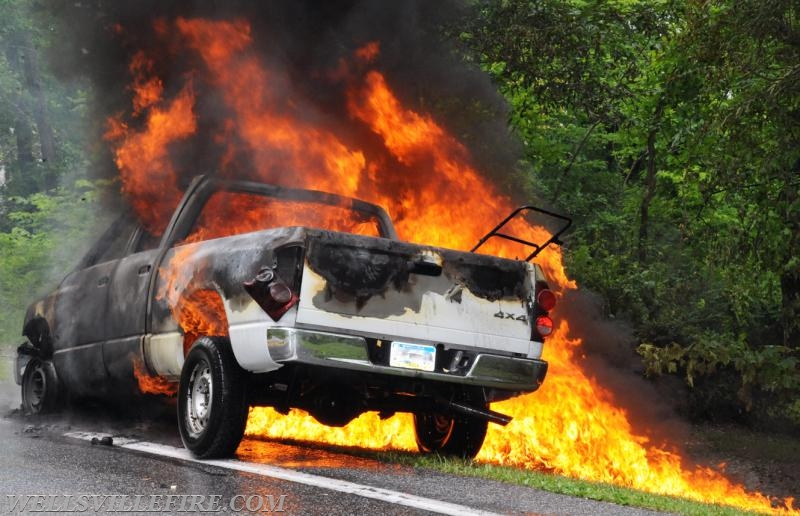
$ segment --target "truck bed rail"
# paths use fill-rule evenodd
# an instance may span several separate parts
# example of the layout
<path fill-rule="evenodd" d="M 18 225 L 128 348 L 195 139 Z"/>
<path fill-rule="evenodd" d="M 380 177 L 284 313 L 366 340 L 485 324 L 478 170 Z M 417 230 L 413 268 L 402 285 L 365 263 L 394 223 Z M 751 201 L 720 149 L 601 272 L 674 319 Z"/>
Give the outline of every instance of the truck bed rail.
<path fill-rule="evenodd" d="M 516 242 L 534 248 L 533 252 L 525 258 L 525 261 L 529 261 L 539 254 L 546 247 L 551 244 L 561 245 L 562 243 L 559 237 L 568 230 L 572 223 L 572 219 L 566 216 L 552 212 L 530 205 L 523 205 L 513 211 L 495 227 L 480 239 L 470 252 L 474 252 L 492 237 L 500 238 Z M 534 211 L 565 222 L 548 240 L 541 244 L 539 244 L 525 240 L 519 237 L 500 232 L 501 229 L 511 220 L 523 212 Z"/>

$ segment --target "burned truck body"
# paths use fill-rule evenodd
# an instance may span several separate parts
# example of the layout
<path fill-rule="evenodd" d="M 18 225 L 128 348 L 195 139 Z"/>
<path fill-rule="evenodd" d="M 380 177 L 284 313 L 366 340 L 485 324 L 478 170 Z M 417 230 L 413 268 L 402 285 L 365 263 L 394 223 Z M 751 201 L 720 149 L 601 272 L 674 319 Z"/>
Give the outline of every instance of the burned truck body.
<path fill-rule="evenodd" d="M 271 406 L 282 412 L 301 407 L 326 425 L 341 426 L 366 411 L 413 413 L 419 450 L 471 457 L 480 450 L 489 421 L 506 425 L 510 418 L 489 409 L 489 403 L 538 389 L 548 369 L 541 357 L 543 339 L 553 326 L 547 314 L 556 301 L 539 267 L 528 262 L 400 242 L 385 211 L 375 205 L 320 192 L 198 177 L 189 187 L 162 236 L 155 239 L 134 217 L 122 217 L 53 293 L 29 307 L 23 332 L 29 341 L 18 349 L 17 374 L 27 412 L 54 410 L 62 396 L 112 397 L 136 388 L 136 367 L 178 383 L 178 426 L 185 446 L 201 459 L 232 454 L 241 440 L 250 406 Z"/>

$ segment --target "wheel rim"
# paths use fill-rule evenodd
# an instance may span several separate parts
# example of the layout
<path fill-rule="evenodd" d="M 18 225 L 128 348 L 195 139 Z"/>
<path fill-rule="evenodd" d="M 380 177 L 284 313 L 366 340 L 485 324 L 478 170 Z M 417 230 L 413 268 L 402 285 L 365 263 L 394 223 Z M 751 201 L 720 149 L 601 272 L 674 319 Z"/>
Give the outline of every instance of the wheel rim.
<path fill-rule="evenodd" d="M 454 421 L 452 417 L 447 416 L 439 414 L 435 414 L 432 419 L 433 424 L 437 435 L 441 435 L 446 437 L 451 432 L 453 425 Z"/>
<path fill-rule="evenodd" d="M 206 361 L 200 361 L 194 367 L 190 376 L 186 397 L 186 426 L 190 437 L 195 438 L 199 437 L 207 428 L 212 407 L 213 384 L 210 367 Z"/>
<path fill-rule="evenodd" d="M 41 366 L 36 366 L 31 372 L 31 373 L 26 384 L 27 403 L 32 411 L 38 411 L 42 405 L 46 390 L 46 377 Z"/>
<path fill-rule="evenodd" d="M 454 423 L 454 419 L 450 416 L 439 414 L 423 414 L 416 417 L 419 418 L 419 425 L 417 431 L 419 441 L 422 446 L 429 451 L 436 451 L 442 449 L 449 439 L 453 429 Z"/>

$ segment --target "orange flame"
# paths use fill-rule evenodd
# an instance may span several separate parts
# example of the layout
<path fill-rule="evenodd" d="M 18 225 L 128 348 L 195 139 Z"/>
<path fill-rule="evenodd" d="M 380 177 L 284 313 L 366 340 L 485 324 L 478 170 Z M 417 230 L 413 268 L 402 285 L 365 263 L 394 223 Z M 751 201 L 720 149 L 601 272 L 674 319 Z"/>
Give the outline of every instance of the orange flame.
<path fill-rule="evenodd" d="M 133 93 L 134 91 L 133 106 L 133 113 L 137 115 L 147 108 L 160 100 L 163 90 L 163 85 L 161 80 L 157 77 L 153 75 L 153 62 L 141 51 L 135 54 L 132 58 L 129 68 L 134 78 Z"/>
<path fill-rule="evenodd" d="M 275 198 L 266 200 L 264 196 L 244 193 L 220 191 L 212 194 L 200 214 L 196 224 L 197 230 L 188 236 L 187 241 L 197 241 L 262 230 L 263 228 L 299 226 L 321 228 L 369 236 L 380 236 L 380 230 L 377 219 L 360 218 L 353 210 L 342 206 L 334 206 L 317 203 L 290 201 Z"/>
<path fill-rule="evenodd" d="M 360 125 L 360 139 L 339 130 L 343 122 L 320 110 L 291 87 L 291 78 L 273 62 L 253 52 L 248 22 L 178 19 L 173 23 L 188 51 L 199 57 L 205 69 L 194 71 L 193 80 L 203 80 L 220 95 L 230 112 L 213 141 L 225 148 L 217 167 L 228 177 L 242 175 L 285 186 L 305 187 L 360 198 L 383 206 L 392 216 L 402 239 L 456 249 L 467 249 L 514 207 L 511 201 L 486 180 L 472 164 L 469 151 L 429 115 L 407 108 L 378 70 L 361 70 L 377 60 L 380 46 L 374 42 L 355 52 L 358 63 L 319 75 L 348 88 L 344 102 L 349 118 L 344 124 Z M 614 397 L 580 367 L 581 342 L 570 337 L 568 322 L 561 322 L 544 349 L 551 370 L 540 391 L 493 405 L 493 409 L 515 417 L 505 429 L 491 424 L 479 461 L 537 469 L 660 493 L 763 511 L 772 511 L 770 499 L 758 493 L 749 493 L 711 469 L 685 466 L 680 456 L 636 434 L 626 413 L 615 404 Z M 120 115 L 109 120 L 108 139 L 112 142 L 125 194 L 148 227 L 156 233 L 164 228 L 180 194 L 168 146 L 194 135 L 197 124 L 191 80 L 171 99 L 162 99 L 163 89 L 146 57 L 137 55 L 130 67 L 133 77 L 132 125 Z M 407 414 L 380 420 L 376 414 L 364 414 L 342 428 L 328 428 L 297 409 L 285 416 L 267 408 L 253 408 L 246 433 L 383 449 L 415 450 L 412 420 Z M 161 298 L 166 299 L 187 336 L 227 331 L 227 323 L 211 314 L 222 310 L 216 300 L 188 295 L 192 275 L 183 265 L 193 246 L 181 246 L 162 275 Z M 253 229 L 248 210 L 256 210 L 246 198 L 233 202 L 237 217 L 211 217 L 189 241 Z M 576 287 L 564 271 L 560 249 L 548 248 L 536 258 L 554 285 L 562 291 Z M 527 251 L 507 241 L 490 241 L 482 251 L 514 259 Z M 509 231 L 533 241 L 546 240 L 546 230 L 517 219 Z M 236 166 L 238 154 L 247 153 L 256 170 L 244 171 Z M 358 226 L 335 226 L 359 233 Z"/>
<path fill-rule="evenodd" d="M 380 52 L 380 45 L 378 41 L 373 41 L 368 43 L 362 47 L 358 48 L 355 52 L 355 57 L 364 62 L 370 62 L 374 61 Z"/>
<path fill-rule="evenodd" d="M 178 384 L 163 377 L 159 376 L 152 376 L 146 371 L 142 362 L 138 358 L 133 360 L 134 372 L 134 377 L 136 378 L 140 392 L 145 394 L 162 395 L 173 397 L 177 394 L 178 388 Z"/>
<path fill-rule="evenodd" d="M 138 132 L 133 131 L 119 117 L 110 119 L 105 138 L 118 144 L 115 149 L 115 162 L 120 172 L 123 192 L 127 195 L 147 229 L 153 234 L 161 234 L 182 195 L 176 185 L 177 181 L 174 169 L 168 155 L 169 146 L 172 142 L 186 138 L 196 131 L 196 122 L 192 109 L 194 101 L 191 84 L 187 84 L 177 96 L 163 108 L 150 96 L 156 92 L 140 93 L 134 84 L 136 93 L 134 105 L 142 108 L 145 101 L 153 104 L 147 114 L 144 128 Z M 151 81 L 145 81 L 140 86 L 145 89 L 150 87 Z M 141 70 L 138 66 L 132 69 Z"/>

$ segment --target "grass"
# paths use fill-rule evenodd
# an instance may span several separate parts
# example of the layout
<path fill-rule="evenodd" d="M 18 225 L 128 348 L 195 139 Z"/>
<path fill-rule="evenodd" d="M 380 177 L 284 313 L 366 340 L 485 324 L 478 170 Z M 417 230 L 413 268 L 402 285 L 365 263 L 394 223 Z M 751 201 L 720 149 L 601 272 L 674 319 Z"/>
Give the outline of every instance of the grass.
<path fill-rule="evenodd" d="M 495 465 L 402 451 L 376 451 L 355 447 L 330 445 L 290 439 L 277 439 L 286 444 L 300 444 L 305 447 L 318 448 L 378 460 L 387 463 L 436 471 L 447 474 L 493 480 L 538 489 L 549 492 L 621 505 L 694 516 L 716 515 L 721 516 L 745 515 L 760 514 L 728 506 L 703 503 L 671 496 L 654 494 L 634 489 L 604 483 L 581 480 L 548 473 L 521 469 L 516 467 Z"/>
<path fill-rule="evenodd" d="M 633 489 L 607 484 L 587 481 L 511 467 L 477 463 L 462 460 L 400 452 L 364 452 L 370 456 L 385 462 L 433 470 L 449 474 L 489 479 L 539 489 L 550 492 L 623 505 L 689 515 L 731 515 L 756 514 L 731 507 L 718 505 L 707 504 L 670 496 L 653 494 Z"/>
<path fill-rule="evenodd" d="M 435 471 L 447 474 L 493 480 L 565 495 L 628 506 L 693 516 L 717 515 L 722 516 L 764 514 L 768 513 L 748 511 L 730 506 L 706 503 L 673 496 L 655 494 L 635 489 L 604 483 L 576 479 L 545 472 L 527 470 L 510 466 L 502 466 L 404 451 L 377 451 L 351 446 L 340 446 L 287 438 L 275 440 L 290 445 L 298 445 L 308 448 L 315 448 L 362 457 L 392 464 Z M 773 453 L 775 457 L 796 457 L 795 453 L 800 453 L 800 443 L 794 438 L 788 436 L 772 435 L 741 429 L 734 431 L 728 427 L 719 428 L 702 426 L 695 429 L 703 438 L 709 447 L 733 456 L 749 443 L 753 454 L 760 452 Z"/>

